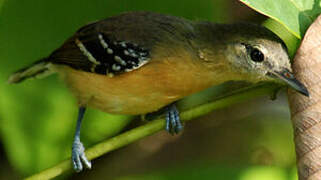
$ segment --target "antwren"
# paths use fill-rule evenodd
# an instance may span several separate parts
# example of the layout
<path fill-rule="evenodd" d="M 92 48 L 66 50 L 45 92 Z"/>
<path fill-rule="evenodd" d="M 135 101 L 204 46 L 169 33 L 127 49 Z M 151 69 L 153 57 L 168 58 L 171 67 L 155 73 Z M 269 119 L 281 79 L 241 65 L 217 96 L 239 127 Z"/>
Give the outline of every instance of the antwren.
<path fill-rule="evenodd" d="M 59 48 L 48 56 L 13 74 L 9 79 L 9 83 L 17 83 L 32 77 L 42 77 L 57 71 L 77 98 L 79 103 L 79 112 L 75 136 L 72 148 L 72 156 L 73 166 L 76 171 L 81 171 L 84 165 L 90 169 L 91 165 L 84 155 L 84 148 L 80 140 L 80 126 L 86 107 L 96 108 L 108 113 L 136 115 L 150 113 L 165 107 L 166 119 L 166 130 L 172 133 L 177 133 L 183 128 L 179 119 L 179 113 L 174 103 L 181 98 L 209 87 L 233 80 L 239 80 L 252 82 L 265 81 L 273 81 L 287 84 L 308 97 L 308 90 L 294 78 L 291 72 L 290 62 L 285 45 L 277 36 L 265 28 L 250 24 L 215 24 L 211 22 L 196 22 L 176 17 L 147 12 L 130 12 L 89 24 L 81 28 Z"/>

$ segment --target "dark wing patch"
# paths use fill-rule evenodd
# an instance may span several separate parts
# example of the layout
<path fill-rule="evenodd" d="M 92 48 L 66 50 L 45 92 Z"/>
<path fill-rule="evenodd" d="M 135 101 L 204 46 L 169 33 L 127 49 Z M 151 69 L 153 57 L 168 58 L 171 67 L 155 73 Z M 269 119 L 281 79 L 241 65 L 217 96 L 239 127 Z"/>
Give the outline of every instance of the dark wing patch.
<path fill-rule="evenodd" d="M 134 43 L 123 41 L 114 41 L 110 40 L 107 36 L 103 34 L 98 33 L 96 34 L 86 35 L 80 36 L 75 39 L 75 42 L 79 49 L 91 64 L 91 68 L 81 69 L 87 71 L 90 69 L 90 72 L 112 76 L 124 72 L 128 72 L 138 68 L 147 63 L 150 58 L 149 50 L 141 47 Z"/>

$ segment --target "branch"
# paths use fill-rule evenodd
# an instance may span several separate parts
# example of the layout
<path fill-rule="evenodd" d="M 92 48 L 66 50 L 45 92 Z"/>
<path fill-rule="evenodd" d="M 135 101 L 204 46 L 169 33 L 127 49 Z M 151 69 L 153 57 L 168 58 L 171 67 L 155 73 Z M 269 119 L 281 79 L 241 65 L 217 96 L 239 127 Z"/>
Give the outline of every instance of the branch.
<path fill-rule="evenodd" d="M 225 107 L 248 100 L 254 98 L 266 95 L 274 95 L 274 93 L 280 89 L 279 85 L 269 83 L 267 84 L 260 84 L 246 88 L 243 88 L 230 94 L 217 99 L 212 102 L 205 104 L 199 106 L 192 109 L 181 112 L 180 115 L 182 121 L 188 121 L 206 114 L 214 110 Z M 92 147 L 87 149 L 86 155 L 89 160 L 92 160 L 114 150 L 134 142 L 145 137 L 156 133 L 164 129 L 165 125 L 164 119 L 156 119 L 146 124 L 130 130 L 112 138 L 106 140 Z M 28 180 L 43 179 L 50 179 L 58 176 L 71 169 L 71 163 L 70 159 L 63 161 L 56 165 L 39 173 L 34 175 L 27 178 Z"/>
<path fill-rule="evenodd" d="M 321 180 L 321 93 L 321 78 L 320 74 L 321 70 L 321 38 L 320 34 L 321 30 L 321 14 L 309 28 L 295 57 L 293 67 L 297 78 L 306 85 L 310 93 L 310 98 L 304 97 L 292 91 L 289 92 L 289 98 L 291 113 L 291 117 L 294 129 L 294 135 L 296 148 L 298 172 L 300 180 Z"/>

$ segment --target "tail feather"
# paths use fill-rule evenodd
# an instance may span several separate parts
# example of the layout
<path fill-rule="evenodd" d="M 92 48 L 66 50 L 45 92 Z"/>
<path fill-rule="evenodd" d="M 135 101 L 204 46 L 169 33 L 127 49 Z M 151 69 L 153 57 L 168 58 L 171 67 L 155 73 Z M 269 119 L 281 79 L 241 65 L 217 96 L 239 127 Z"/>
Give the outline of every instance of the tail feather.
<path fill-rule="evenodd" d="M 47 76 L 53 73 L 51 69 L 49 68 L 50 66 L 52 64 L 45 59 L 42 59 L 38 61 L 29 66 L 18 71 L 14 73 L 9 77 L 8 82 L 9 83 L 13 84 L 14 83 L 18 83 L 30 78 L 42 78 Z"/>

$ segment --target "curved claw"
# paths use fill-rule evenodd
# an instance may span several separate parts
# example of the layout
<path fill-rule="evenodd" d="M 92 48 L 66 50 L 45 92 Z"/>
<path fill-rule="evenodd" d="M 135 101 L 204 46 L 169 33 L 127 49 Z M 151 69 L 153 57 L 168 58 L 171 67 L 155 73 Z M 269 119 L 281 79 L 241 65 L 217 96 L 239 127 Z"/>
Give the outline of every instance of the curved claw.
<path fill-rule="evenodd" d="M 177 134 L 183 130 L 183 125 L 181 123 L 180 119 L 179 112 L 174 104 L 170 104 L 166 109 L 166 124 L 165 128 L 171 135 Z"/>
<path fill-rule="evenodd" d="M 85 155 L 85 149 L 83 145 L 80 141 L 76 141 L 73 143 L 72 150 L 72 159 L 73 167 L 76 172 L 79 172 L 83 170 L 83 167 L 90 169 L 91 169 L 91 164 L 88 160 Z"/>

